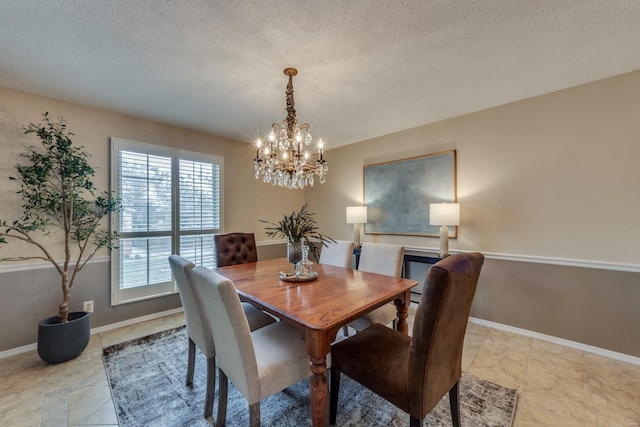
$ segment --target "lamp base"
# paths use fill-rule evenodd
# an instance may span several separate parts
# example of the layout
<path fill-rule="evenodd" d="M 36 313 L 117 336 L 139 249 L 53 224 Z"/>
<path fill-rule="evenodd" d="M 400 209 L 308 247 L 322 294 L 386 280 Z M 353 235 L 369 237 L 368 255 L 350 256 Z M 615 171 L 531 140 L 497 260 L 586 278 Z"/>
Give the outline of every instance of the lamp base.
<path fill-rule="evenodd" d="M 361 247 L 360 236 L 360 225 L 357 223 L 355 223 L 354 226 L 354 248 L 358 249 Z"/>
<path fill-rule="evenodd" d="M 449 235 L 448 230 L 448 226 L 444 225 L 443 224 L 440 228 L 440 235 L 439 233 L 440 241 L 439 258 L 444 258 L 449 256 L 448 247 L 448 241 Z"/>

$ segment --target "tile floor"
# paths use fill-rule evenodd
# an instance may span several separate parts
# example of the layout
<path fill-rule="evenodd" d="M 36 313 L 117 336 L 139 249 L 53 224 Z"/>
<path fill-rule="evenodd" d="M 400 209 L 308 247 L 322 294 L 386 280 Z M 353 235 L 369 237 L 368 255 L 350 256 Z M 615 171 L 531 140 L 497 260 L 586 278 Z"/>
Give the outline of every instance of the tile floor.
<path fill-rule="evenodd" d="M 545 426 L 607 426 L 640 427 L 640 367 L 554 344 L 470 323 L 467 330 L 463 359 L 463 370 L 506 387 L 518 388 L 518 399 L 514 427 Z M 101 357 L 103 347 L 184 324 L 183 314 L 177 314 L 98 334 L 92 337 L 89 346 L 79 358 L 62 364 L 48 366 L 39 359 L 35 351 L 0 360 L 0 427 L 40 426 L 54 427 L 75 426 L 117 426 L 117 420 Z"/>

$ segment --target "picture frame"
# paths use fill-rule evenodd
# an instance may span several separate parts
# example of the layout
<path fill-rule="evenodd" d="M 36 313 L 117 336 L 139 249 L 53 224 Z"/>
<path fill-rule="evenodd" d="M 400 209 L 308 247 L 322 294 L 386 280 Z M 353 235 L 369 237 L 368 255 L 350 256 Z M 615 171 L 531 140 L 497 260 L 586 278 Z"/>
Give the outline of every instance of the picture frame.
<path fill-rule="evenodd" d="M 443 202 L 455 203 L 457 199 L 456 188 L 456 149 L 441 152 L 363 166 L 364 201 L 368 211 L 368 221 L 364 229 L 366 234 L 387 234 L 429 236 L 438 237 L 440 226 L 429 224 L 429 204 Z M 457 237 L 457 227 L 452 225 L 449 229 L 449 237 L 453 238 Z"/>

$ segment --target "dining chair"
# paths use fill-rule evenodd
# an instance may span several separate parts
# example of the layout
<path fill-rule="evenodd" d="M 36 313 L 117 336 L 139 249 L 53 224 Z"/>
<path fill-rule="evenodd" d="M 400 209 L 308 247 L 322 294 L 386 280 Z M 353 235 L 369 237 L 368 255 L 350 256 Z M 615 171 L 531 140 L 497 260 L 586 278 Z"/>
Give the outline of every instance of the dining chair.
<path fill-rule="evenodd" d="M 397 277 L 401 277 L 404 257 L 404 247 L 399 245 L 376 243 L 365 243 L 362 245 L 359 263 L 358 270 L 368 272 Z M 389 324 L 397 318 L 397 309 L 394 303 L 392 302 L 384 305 L 356 320 L 347 325 L 359 332 L 377 323 L 384 325 Z"/>
<path fill-rule="evenodd" d="M 212 415 L 215 390 L 216 370 L 216 363 L 215 359 L 216 353 L 208 314 L 202 307 L 193 289 L 191 276 L 195 264 L 175 254 L 169 257 L 169 261 L 178 289 L 184 312 L 188 337 L 188 357 L 186 381 L 187 386 L 193 386 L 196 346 L 201 350 L 207 361 L 207 386 L 204 413 L 204 417 L 207 418 Z M 275 322 L 275 318 L 247 303 L 243 303 L 242 307 L 248 320 L 250 329 L 254 330 Z"/>
<path fill-rule="evenodd" d="M 476 252 L 453 255 L 442 260 L 431 267 L 427 274 L 414 322 L 412 337 L 379 324 L 374 325 L 366 330 L 333 345 L 331 351 L 332 357 L 330 407 L 330 421 L 333 426 L 336 420 L 340 377 L 343 373 L 409 414 L 411 427 L 421 426 L 423 420 L 448 391 L 453 425 L 460 426 L 459 398 L 459 386 L 464 338 L 471 306 L 484 258 L 482 254 Z"/>
<path fill-rule="evenodd" d="M 220 234 L 214 235 L 214 242 L 216 253 L 216 266 L 220 267 L 239 264 L 249 263 L 258 261 L 257 250 L 254 233 L 249 233 L 233 232 L 235 233 Z"/>
<path fill-rule="evenodd" d="M 326 242 L 326 245 L 322 249 L 319 261 L 320 264 L 326 264 L 339 267 L 350 268 L 353 256 L 354 243 L 351 241 L 337 240 L 334 242 Z"/>
<path fill-rule="evenodd" d="M 215 272 L 204 267 L 196 267 L 193 271 L 193 284 L 199 295 L 209 319 L 217 352 L 219 379 L 219 390 L 217 426 L 225 426 L 228 386 L 228 378 L 248 401 L 250 423 L 251 427 L 260 426 L 260 401 L 306 378 L 311 375 L 309 356 L 305 349 L 305 344 L 298 331 L 285 322 L 277 322 L 251 332 L 234 285 L 230 280 Z"/>

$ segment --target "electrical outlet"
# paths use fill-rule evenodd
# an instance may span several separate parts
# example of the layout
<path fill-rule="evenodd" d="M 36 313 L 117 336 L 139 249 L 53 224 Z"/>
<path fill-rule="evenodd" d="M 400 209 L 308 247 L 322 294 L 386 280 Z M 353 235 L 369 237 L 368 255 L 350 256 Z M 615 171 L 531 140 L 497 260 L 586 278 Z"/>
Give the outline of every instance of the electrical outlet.
<path fill-rule="evenodd" d="M 83 304 L 83 311 L 88 312 L 93 312 L 94 310 L 94 301 L 92 300 L 90 301 L 85 301 Z"/>

